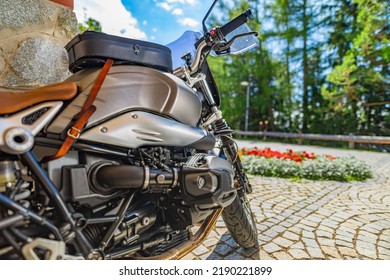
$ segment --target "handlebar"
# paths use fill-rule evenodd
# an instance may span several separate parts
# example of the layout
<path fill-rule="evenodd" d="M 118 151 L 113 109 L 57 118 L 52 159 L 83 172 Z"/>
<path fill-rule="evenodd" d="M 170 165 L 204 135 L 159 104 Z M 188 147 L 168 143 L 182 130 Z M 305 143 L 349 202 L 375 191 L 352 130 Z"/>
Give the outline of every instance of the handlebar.
<path fill-rule="evenodd" d="M 240 15 L 235 18 L 221 27 L 217 27 L 212 30 L 214 34 L 207 33 L 213 38 L 218 37 L 217 41 L 223 40 L 227 34 L 228 35 L 231 32 L 247 22 L 250 19 L 254 17 L 250 9 L 248 9 Z M 201 38 L 196 44 L 197 51 L 195 56 L 191 65 L 188 66 L 189 70 L 190 70 L 189 74 L 191 75 L 197 72 L 202 55 L 203 51 L 207 46 L 211 47 L 211 44 L 217 43 L 213 40 L 209 40 L 205 37 Z M 179 77 L 183 77 L 185 74 L 183 67 L 175 69 L 174 74 Z"/>
<path fill-rule="evenodd" d="M 249 19 L 253 18 L 253 15 L 250 9 L 248 9 L 243 13 L 232 20 L 221 27 L 220 26 L 220 30 L 223 36 L 224 37 L 231 32 L 248 21 Z"/>

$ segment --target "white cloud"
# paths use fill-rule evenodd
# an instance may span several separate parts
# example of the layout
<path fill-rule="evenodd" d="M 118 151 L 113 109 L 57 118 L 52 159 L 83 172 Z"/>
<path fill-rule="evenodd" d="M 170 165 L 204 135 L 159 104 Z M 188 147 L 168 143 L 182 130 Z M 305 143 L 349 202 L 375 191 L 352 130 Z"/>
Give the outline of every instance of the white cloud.
<path fill-rule="evenodd" d="M 169 11 L 173 9 L 173 6 L 170 5 L 166 2 L 159 2 L 161 3 L 157 3 L 157 7 L 158 6 L 166 10 L 167 11 Z"/>
<path fill-rule="evenodd" d="M 157 28 L 153 28 L 152 31 L 153 32 L 155 33 L 159 30 Z"/>
<path fill-rule="evenodd" d="M 123 5 L 120 0 L 103 1 L 89 0 L 78 0 L 74 3 L 75 5 L 74 10 L 79 22 L 83 22 L 85 20 L 85 16 L 93 18 L 100 22 L 102 26 L 102 31 L 109 34 L 138 39 L 147 39 L 147 35 L 138 27 L 138 22 Z"/>
<path fill-rule="evenodd" d="M 144 20 L 142 23 L 142 25 L 146 26 L 148 24 L 147 20 Z"/>
<path fill-rule="evenodd" d="M 190 18 L 186 17 L 188 18 L 179 19 L 178 22 L 183 25 L 186 26 L 188 26 L 192 28 L 195 28 L 199 26 L 199 22 L 191 18 Z"/>
<path fill-rule="evenodd" d="M 175 3 L 188 4 L 193 5 L 197 4 L 198 0 L 167 0 L 168 3 Z"/>
<path fill-rule="evenodd" d="M 179 8 L 177 8 L 173 10 L 172 13 L 174 15 L 182 15 L 183 14 L 183 10 Z"/>

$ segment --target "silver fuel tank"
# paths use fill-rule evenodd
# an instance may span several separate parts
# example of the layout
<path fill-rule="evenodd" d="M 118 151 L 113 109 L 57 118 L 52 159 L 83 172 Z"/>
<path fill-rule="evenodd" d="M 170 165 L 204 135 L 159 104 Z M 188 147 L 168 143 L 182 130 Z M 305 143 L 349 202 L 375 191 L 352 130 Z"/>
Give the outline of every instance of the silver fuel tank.
<path fill-rule="evenodd" d="M 115 66 L 110 69 L 94 103 L 97 109 L 88 121 L 87 128 L 91 127 L 103 122 L 123 113 L 135 110 L 144 110 L 167 116 L 184 124 L 191 126 L 195 126 L 199 121 L 201 114 L 201 102 L 198 96 L 186 85 L 184 81 L 169 73 L 150 68 L 139 66 Z M 60 134 L 73 118 L 80 110 L 84 103 L 100 71 L 98 68 L 88 69 L 84 69 L 71 76 L 67 81 L 76 82 L 79 88 L 80 93 L 71 103 L 56 119 L 46 130 L 50 133 Z"/>
<path fill-rule="evenodd" d="M 196 126 L 201 118 L 201 102 L 197 94 L 180 79 L 169 73 L 150 68 L 139 66 L 115 66 L 110 69 L 94 103 L 97 109 L 90 119 L 80 139 L 90 141 L 131 148 L 147 145 L 178 146 L 189 146 L 193 143 L 199 143 L 204 147 L 213 147 L 214 140 L 209 134 Z M 54 121 L 46 128 L 48 133 L 61 134 L 76 114 L 80 111 L 100 71 L 97 67 L 92 69 L 82 69 L 67 80 L 78 83 L 80 93 Z"/>

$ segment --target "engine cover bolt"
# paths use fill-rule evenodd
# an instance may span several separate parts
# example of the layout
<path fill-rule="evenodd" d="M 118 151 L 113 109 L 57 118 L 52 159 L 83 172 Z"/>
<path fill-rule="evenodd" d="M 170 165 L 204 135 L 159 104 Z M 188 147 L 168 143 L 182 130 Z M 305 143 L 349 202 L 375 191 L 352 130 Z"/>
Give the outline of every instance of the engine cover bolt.
<path fill-rule="evenodd" d="M 205 178 L 201 176 L 199 177 L 198 178 L 197 184 L 199 189 L 203 188 L 205 186 L 206 182 Z"/>
<path fill-rule="evenodd" d="M 101 127 L 100 130 L 100 132 L 105 133 L 108 131 L 107 127 Z"/>
<path fill-rule="evenodd" d="M 145 226 L 149 225 L 150 224 L 150 220 L 149 217 L 144 217 L 142 220 L 142 225 Z"/>
<path fill-rule="evenodd" d="M 163 174 L 159 174 L 156 178 L 157 183 L 162 184 L 165 180 L 165 176 Z"/>
<path fill-rule="evenodd" d="M 136 114 L 131 114 L 131 117 L 134 119 L 138 119 L 138 115 Z"/>

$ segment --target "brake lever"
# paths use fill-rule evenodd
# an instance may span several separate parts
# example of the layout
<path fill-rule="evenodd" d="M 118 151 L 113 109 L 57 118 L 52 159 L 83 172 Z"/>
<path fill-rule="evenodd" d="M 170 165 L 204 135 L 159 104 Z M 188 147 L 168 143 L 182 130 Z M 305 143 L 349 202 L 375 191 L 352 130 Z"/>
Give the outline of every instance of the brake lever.
<path fill-rule="evenodd" d="M 256 36 L 258 36 L 258 32 L 252 31 L 253 32 L 249 32 L 236 35 L 226 43 L 220 42 L 220 43 L 213 46 L 212 48 L 215 52 L 217 55 L 229 53 L 229 51 L 228 51 L 235 40 L 241 37 L 253 35 Z"/>

